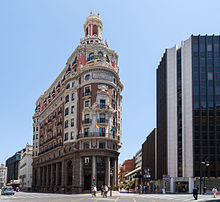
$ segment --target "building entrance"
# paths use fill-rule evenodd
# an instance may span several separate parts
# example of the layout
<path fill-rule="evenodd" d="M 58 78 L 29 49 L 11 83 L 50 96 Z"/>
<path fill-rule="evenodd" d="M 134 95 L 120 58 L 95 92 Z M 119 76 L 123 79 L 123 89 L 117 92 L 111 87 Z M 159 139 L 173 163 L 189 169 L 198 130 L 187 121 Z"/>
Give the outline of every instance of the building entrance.
<path fill-rule="evenodd" d="M 84 160 L 83 164 L 84 162 L 83 166 L 84 182 L 84 190 L 91 190 L 91 186 L 92 174 L 92 161 L 91 157 L 84 157 L 83 160 Z"/>
<path fill-rule="evenodd" d="M 188 182 L 176 182 L 175 185 L 175 191 L 178 192 L 184 192 L 182 193 L 187 192 L 189 191 Z"/>
<path fill-rule="evenodd" d="M 105 158 L 103 157 L 98 157 L 96 158 L 97 172 L 97 188 L 100 189 L 102 185 L 105 185 Z"/>

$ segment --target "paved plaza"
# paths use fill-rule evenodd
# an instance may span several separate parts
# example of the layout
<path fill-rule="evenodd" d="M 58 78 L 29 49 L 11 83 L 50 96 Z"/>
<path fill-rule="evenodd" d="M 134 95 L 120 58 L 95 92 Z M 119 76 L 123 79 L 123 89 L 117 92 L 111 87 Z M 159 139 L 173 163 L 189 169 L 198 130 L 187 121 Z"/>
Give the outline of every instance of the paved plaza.
<path fill-rule="evenodd" d="M 130 193 L 122 193 L 114 192 L 112 197 L 108 196 L 108 198 L 102 198 L 102 196 L 98 193 L 96 198 L 92 197 L 91 198 L 91 194 L 82 194 L 66 195 L 62 194 L 42 193 L 31 193 L 19 192 L 12 196 L 0 196 L 0 201 L 3 202 L 14 202 L 12 201 L 21 202 L 79 202 L 77 201 L 84 202 L 103 202 L 107 201 L 112 202 L 163 202 L 167 201 L 168 202 L 195 201 L 192 196 L 191 194 L 141 194 L 141 195 Z M 211 196 L 213 195 L 207 194 L 209 195 L 199 195 L 199 197 L 197 201 L 220 201 L 220 196 L 219 196 L 215 199 Z"/>

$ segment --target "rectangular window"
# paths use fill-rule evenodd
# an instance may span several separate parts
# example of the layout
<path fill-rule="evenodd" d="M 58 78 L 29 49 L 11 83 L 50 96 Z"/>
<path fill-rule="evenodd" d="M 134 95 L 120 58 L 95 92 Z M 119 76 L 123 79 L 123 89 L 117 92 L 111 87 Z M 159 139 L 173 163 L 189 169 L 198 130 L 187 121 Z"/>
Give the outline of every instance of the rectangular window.
<path fill-rule="evenodd" d="M 73 102 L 74 100 L 74 93 L 72 93 L 72 97 L 71 98 Z"/>
<path fill-rule="evenodd" d="M 68 133 L 65 133 L 64 141 L 68 140 Z"/>
<path fill-rule="evenodd" d="M 65 98 L 65 103 L 68 103 L 69 101 L 69 96 L 68 94 Z"/>
<path fill-rule="evenodd" d="M 65 116 L 69 114 L 69 109 L 68 106 L 65 110 Z"/>
<path fill-rule="evenodd" d="M 69 127 L 68 126 L 68 120 L 66 120 L 65 123 L 65 128 Z"/>
<path fill-rule="evenodd" d="M 106 108 L 105 107 L 105 101 L 106 100 L 102 99 L 100 101 L 100 109 Z"/>
<path fill-rule="evenodd" d="M 85 108 L 90 107 L 90 100 L 85 100 L 85 106 L 84 104 Z"/>
<path fill-rule="evenodd" d="M 100 127 L 99 130 L 99 135 L 101 136 L 105 136 L 105 128 Z"/>
<path fill-rule="evenodd" d="M 91 95 L 91 91 L 90 86 L 88 86 L 84 88 L 84 96 L 86 96 Z"/>
<path fill-rule="evenodd" d="M 84 128 L 84 137 L 88 137 L 89 135 L 89 128 Z"/>
<path fill-rule="evenodd" d="M 104 149 L 105 147 L 105 142 L 99 142 L 99 148 Z"/>
<path fill-rule="evenodd" d="M 90 147 L 89 143 L 90 142 L 84 142 L 84 149 L 89 149 L 89 145 Z"/>
<path fill-rule="evenodd" d="M 72 87 L 75 87 L 75 82 L 72 82 Z"/>
<path fill-rule="evenodd" d="M 74 110 L 74 106 L 71 106 L 71 114 L 73 114 Z"/>
<path fill-rule="evenodd" d="M 71 141 L 74 137 L 74 132 L 71 132 Z"/>
<path fill-rule="evenodd" d="M 105 114 L 100 114 L 100 123 L 105 123 Z"/>
<path fill-rule="evenodd" d="M 74 125 L 74 119 L 71 119 L 71 127 L 75 126 Z"/>

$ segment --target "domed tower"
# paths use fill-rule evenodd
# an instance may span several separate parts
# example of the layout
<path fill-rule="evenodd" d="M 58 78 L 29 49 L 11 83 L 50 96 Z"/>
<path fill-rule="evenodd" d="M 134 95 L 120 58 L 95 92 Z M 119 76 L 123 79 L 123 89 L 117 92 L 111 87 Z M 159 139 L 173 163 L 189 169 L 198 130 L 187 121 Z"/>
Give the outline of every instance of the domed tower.
<path fill-rule="evenodd" d="M 119 77 L 119 71 L 117 66 L 118 58 L 117 53 L 109 48 L 107 43 L 102 38 L 103 24 L 98 13 L 97 15 L 90 13 L 86 20 L 84 27 L 85 37 L 80 40 L 80 44 L 75 50 L 69 58 L 64 69 L 46 92 L 36 101 L 37 109 L 36 113 L 39 118 L 40 134 L 39 147 L 39 154 L 35 159 L 33 165 L 34 169 L 33 171 L 34 175 L 38 173 L 43 176 L 33 177 L 35 179 L 33 186 L 37 187 L 39 183 L 42 184 L 40 189 L 50 191 L 63 192 L 63 188 L 67 193 L 81 192 L 85 190 L 90 190 L 94 184 L 99 188 L 103 185 L 111 186 L 116 190 L 118 182 L 118 162 L 119 150 L 121 146 L 121 104 L 122 98 L 121 94 L 123 87 Z M 49 180 L 44 182 L 44 177 Z"/>

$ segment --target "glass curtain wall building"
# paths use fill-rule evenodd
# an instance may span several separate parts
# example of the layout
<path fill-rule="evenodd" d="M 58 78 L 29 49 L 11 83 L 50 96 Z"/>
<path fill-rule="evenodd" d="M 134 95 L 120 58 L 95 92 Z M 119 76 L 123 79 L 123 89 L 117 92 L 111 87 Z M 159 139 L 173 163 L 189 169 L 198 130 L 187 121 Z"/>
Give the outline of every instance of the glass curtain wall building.
<path fill-rule="evenodd" d="M 213 36 L 193 36 L 182 42 L 180 48 L 175 46 L 166 50 L 157 69 L 157 120 L 158 140 L 157 138 L 158 150 L 157 156 L 158 162 L 158 171 L 157 169 L 158 178 L 162 180 L 164 174 L 170 175 L 170 181 L 166 187 L 172 192 L 191 192 L 195 184 L 200 184 L 199 177 L 206 177 L 206 184 L 207 188 L 218 185 L 220 174 L 220 51 L 219 36 L 211 35 Z"/>

